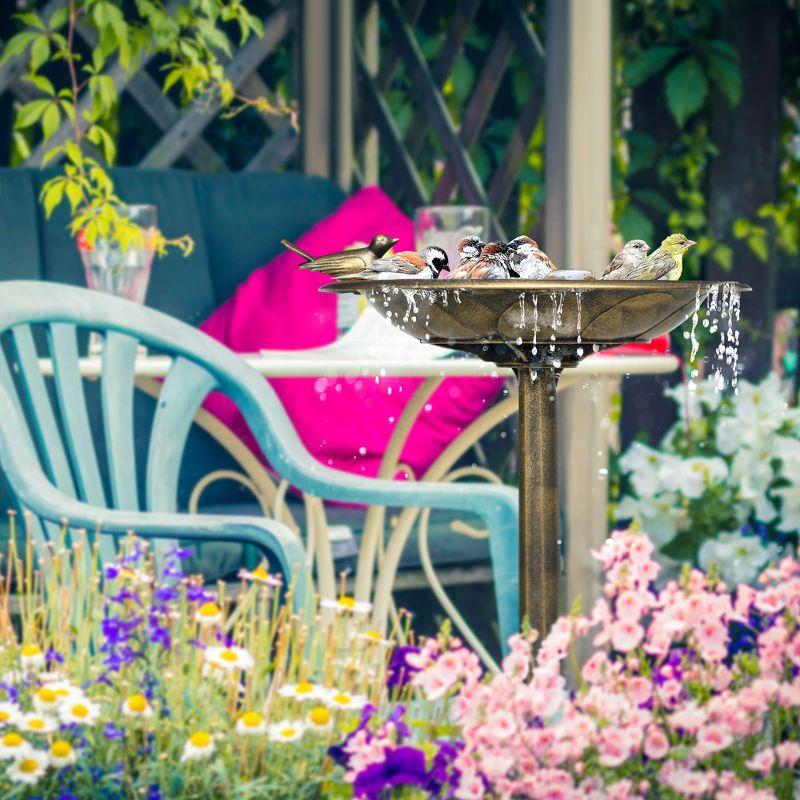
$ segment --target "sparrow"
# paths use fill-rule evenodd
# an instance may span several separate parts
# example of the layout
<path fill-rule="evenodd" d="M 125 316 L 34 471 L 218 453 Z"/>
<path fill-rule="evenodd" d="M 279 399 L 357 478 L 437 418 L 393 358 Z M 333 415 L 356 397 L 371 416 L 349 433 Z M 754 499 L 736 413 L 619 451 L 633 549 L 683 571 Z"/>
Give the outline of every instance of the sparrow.
<path fill-rule="evenodd" d="M 618 252 L 609 264 L 603 274 L 602 279 L 625 279 L 627 275 L 645 259 L 650 248 L 648 244 L 644 240 L 638 239 L 628 241 L 624 246 L 623 249 Z"/>
<path fill-rule="evenodd" d="M 299 268 L 324 273 L 337 278 L 351 276 L 368 268 L 373 261 L 383 257 L 386 253 L 399 239 L 390 237 L 379 233 L 372 240 L 368 246 L 329 254 L 315 258 L 284 238 L 281 242 L 283 246 L 301 256 L 307 263 L 301 264 Z"/>
<path fill-rule="evenodd" d="M 424 248 L 419 254 L 413 251 L 405 251 L 395 254 L 388 258 L 374 260 L 365 271 L 358 273 L 354 277 L 376 279 L 438 279 L 440 272 L 448 268 L 448 258 L 446 252 L 441 248 L 434 246 Z"/>
<path fill-rule="evenodd" d="M 684 252 L 697 243 L 678 233 L 674 233 L 664 239 L 658 249 L 627 274 L 626 279 L 631 280 L 678 280 L 682 271 L 682 259 Z"/>
<path fill-rule="evenodd" d="M 483 246 L 480 256 L 476 259 L 462 263 L 449 275 L 449 279 L 463 280 L 486 279 L 506 279 L 510 277 L 506 244 L 498 242 L 492 242 Z"/>
<path fill-rule="evenodd" d="M 470 235 L 460 240 L 457 245 L 457 249 L 459 254 L 459 262 L 457 266 L 461 266 L 464 263 L 477 259 L 480 255 L 485 243 L 481 241 L 479 237 L 474 235 Z"/>
<path fill-rule="evenodd" d="M 523 235 L 515 238 L 508 243 L 509 257 L 509 267 L 512 277 L 516 276 L 528 280 L 538 280 L 550 277 L 550 273 L 557 269 L 556 265 L 539 247 L 537 242 L 531 238 Z"/>

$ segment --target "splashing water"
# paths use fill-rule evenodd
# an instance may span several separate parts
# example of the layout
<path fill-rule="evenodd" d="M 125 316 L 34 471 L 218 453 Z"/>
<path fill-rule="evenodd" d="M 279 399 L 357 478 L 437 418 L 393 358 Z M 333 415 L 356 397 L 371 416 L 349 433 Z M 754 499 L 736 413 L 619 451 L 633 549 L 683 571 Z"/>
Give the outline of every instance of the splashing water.
<path fill-rule="evenodd" d="M 551 342 L 550 347 L 551 352 L 555 351 L 556 331 L 561 325 L 563 312 L 564 296 L 564 292 L 556 293 L 554 292 L 550 294 L 552 305 L 552 332 L 550 338 Z"/>
<path fill-rule="evenodd" d="M 519 327 L 524 329 L 525 323 L 525 293 L 521 292 L 519 295 L 519 302 L 520 318 Z"/>
<path fill-rule="evenodd" d="M 533 326 L 532 349 L 532 354 L 536 355 L 538 351 L 537 344 L 537 336 L 539 328 L 538 325 L 538 294 L 534 293 L 532 294 L 533 310 Z"/>
<path fill-rule="evenodd" d="M 714 355 L 713 383 L 716 392 L 722 391 L 725 387 L 724 368 L 729 366 L 731 375 L 730 384 L 734 394 L 738 394 L 738 362 L 739 332 L 737 325 L 740 319 L 740 294 L 737 288 L 731 284 L 725 283 L 720 290 L 716 286 L 709 296 L 709 315 L 711 319 L 709 329 L 712 333 L 719 329 L 720 337 Z"/>
<path fill-rule="evenodd" d="M 577 317 L 576 324 L 577 336 L 576 340 L 579 345 L 582 341 L 581 333 L 582 327 L 582 293 L 578 291 L 575 293 L 577 310 Z M 582 348 L 580 348 L 578 355 L 582 355 Z"/>

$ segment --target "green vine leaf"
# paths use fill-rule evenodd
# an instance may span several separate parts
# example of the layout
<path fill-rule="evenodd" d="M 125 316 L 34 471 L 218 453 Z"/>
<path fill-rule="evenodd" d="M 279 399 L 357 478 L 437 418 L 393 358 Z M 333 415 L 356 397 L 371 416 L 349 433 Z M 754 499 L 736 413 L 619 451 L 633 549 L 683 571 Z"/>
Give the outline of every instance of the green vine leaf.
<path fill-rule="evenodd" d="M 664 69 L 683 48 L 675 46 L 653 46 L 632 59 L 623 67 L 623 82 L 632 87 L 638 86 L 646 80 Z"/>
<path fill-rule="evenodd" d="M 708 93 L 708 83 L 702 65 L 696 57 L 692 56 L 682 61 L 670 70 L 666 78 L 666 96 L 669 109 L 679 127 L 683 127 L 687 119 L 701 107 Z"/>
<path fill-rule="evenodd" d="M 46 110 L 51 103 L 50 99 L 41 99 L 32 101 L 22 106 L 18 111 L 15 124 L 15 128 L 19 130 L 29 127 L 36 123 Z"/>
<path fill-rule="evenodd" d="M 742 89 L 742 80 L 740 67 L 736 61 L 713 54 L 707 61 L 709 75 L 716 86 L 722 91 L 731 107 L 735 107 L 740 102 Z"/>
<path fill-rule="evenodd" d="M 40 34 L 32 31 L 23 31 L 11 37 L 6 43 L 3 49 L 2 55 L 0 57 L 0 66 L 14 56 L 22 54 L 32 42 L 40 37 Z"/>

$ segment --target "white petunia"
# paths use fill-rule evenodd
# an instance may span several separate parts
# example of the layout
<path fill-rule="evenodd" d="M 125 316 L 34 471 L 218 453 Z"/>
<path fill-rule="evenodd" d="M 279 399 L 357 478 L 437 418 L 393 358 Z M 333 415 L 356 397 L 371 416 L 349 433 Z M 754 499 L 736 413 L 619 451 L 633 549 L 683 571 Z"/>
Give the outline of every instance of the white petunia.
<path fill-rule="evenodd" d="M 14 760 L 8 768 L 6 772 L 7 777 L 14 783 L 36 784 L 46 772 L 49 765 L 49 758 L 46 752 L 38 750 L 31 749 L 21 757 Z"/>
<path fill-rule="evenodd" d="M 204 760 L 213 755 L 215 748 L 214 738 L 208 732 L 196 732 L 191 735 L 184 745 L 184 749 L 181 758 L 182 762 L 197 760 Z"/>
<path fill-rule="evenodd" d="M 277 742 L 293 742 L 299 740 L 303 735 L 305 731 L 305 727 L 302 722 L 294 720 L 281 720 L 283 721 L 270 725 L 267 732 L 270 739 Z"/>
<path fill-rule="evenodd" d="M 728 477 L 728 466 L 722 458 L 691 457 L 684 459 L 676 459 L 677 463 L 668 463 L 661 466 L 659 476 L 665 488 L 671 491 L 675 491 L 689 499 L 699 499 L 705 492 L 708 486 L 725 482 Z"/>
<path fill-rule="evenodd" d="M 707 540 L 702 544 L 698 552 L 698 564 L 706 571 L 711 567 L 712 563 L 716 563 L 721 577 L 730 587 L 740 583 L 753 583 L 764 566 L 777 554 L 774 544 L 766 548 L 758 536 L 741 534 L 741 532 L 720 533 L 716 538 Z"/>
<path fill-rule="evenodd" d="M 660 471 L 662 467 L 675 461 L 676 457 L 663 454 L 639 442 L 634 442 L 621 457 L 619 462 L 621 471 L 628 476 L 634 490 L 640 498 L 651 497 L 663 490 L 663 483 L 660 476 Z"/>

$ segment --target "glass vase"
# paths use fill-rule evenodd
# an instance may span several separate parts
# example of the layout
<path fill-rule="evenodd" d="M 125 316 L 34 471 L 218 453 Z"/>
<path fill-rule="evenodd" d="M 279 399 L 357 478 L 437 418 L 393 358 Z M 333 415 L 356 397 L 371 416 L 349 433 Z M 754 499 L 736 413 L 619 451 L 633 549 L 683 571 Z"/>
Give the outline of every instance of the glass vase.
<path fill-rule="evenodd" d="M 154 254 L 154 249 L 150 246 L 151 236 L 157 229 L 157 208 L 152 205 L 129 205 L 119 208 L 120 213 L 144 230 L 144 246 L 129 246 L 126 251 L 116 242 L 99 236 L 90 246 L 79 234 L 78 245 L 84 268 L 87 287 L 93 290 L 110 294 L 139 303 L 144 303 L 149 283 Z M 102 349 L 102 338 L 93 332 L 89 344 L 89 355 L 98 355 Z"/>

